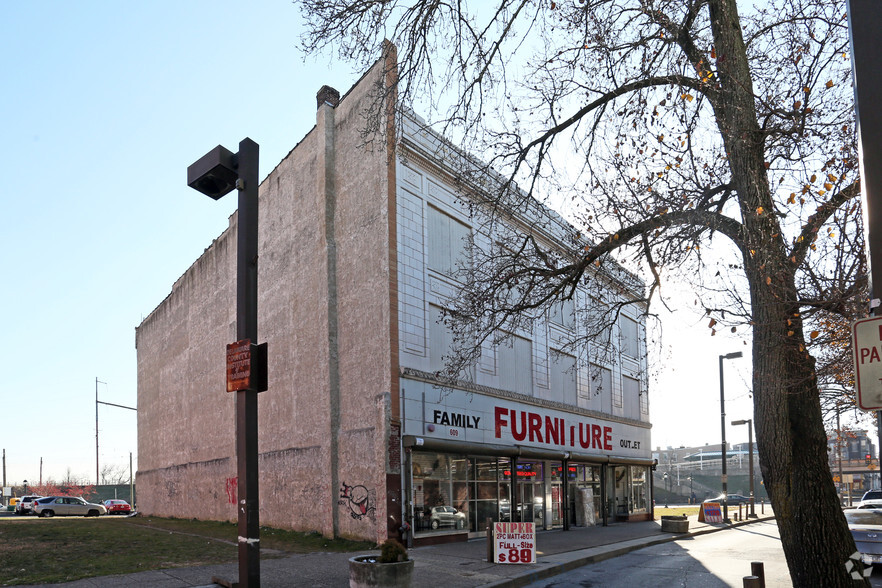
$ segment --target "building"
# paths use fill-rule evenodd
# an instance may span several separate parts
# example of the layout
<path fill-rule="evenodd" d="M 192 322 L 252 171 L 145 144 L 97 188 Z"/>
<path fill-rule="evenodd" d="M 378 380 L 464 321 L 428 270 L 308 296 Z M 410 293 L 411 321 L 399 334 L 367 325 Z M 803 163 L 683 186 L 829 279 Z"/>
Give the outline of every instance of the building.
<path fill-rule="evenodd" d="M 470 380 L 441 386 L 435 376 L 452 335 L 437 318 L 457 285 L 451 274 L 469 235 L 478 243 L 487 242 L 458 199 L 450 166 L 434 155 L 442 138 L 423 128 L 416 116 L 389 117 L 403 128 L 364 141 L 362 113 L 380 87 L 390 87 L 394 77 L 395 49 L 388 45 L 385 55 L 343 98 L 327 87 L 319 93 L 316 125 L 260 184 L 259 330 L 269 349 L 269 390 L 259 395 L 260 522 L 264 525 L 377 541 L 397 535 L 406 521 L 414 543 L 461 540 L 483 533 L 485 519 L 531 521 L 546 529 L 613 519 L 643 519 L 651 517 L 650 432 L 644 329 L 638 309 L 626 309 L 617 324 L 615 360 L 579 358 L 556 351 L 563 334 L 578 327 L 573 318 L 574 307 L 591 303 L 583 291 L 529 333 L 514 333 L 508 344 L 484 348 Z M 137 474 L 140 511 L 151 515 L 226 520 L 236 519 L 235 401 L 225 392 L 224 347 L 235 340 L 235 246 L 237 219 L 234 213 L 228 227 L 174 285 L 170 294 L 137 328 L 139 470 Z M 593 276 L 613 295 L 642 294 L 642 283 L 624 270 Z M 552 213 L 536 206 L 558 228 L 537 236 L 562 247 L 572 229 Z"/>
<path fill-rule="evenodd" d="M 857 429 L 834 429 L 827 439 L 828 461 L 834 480 L 841 494 L 846 495 L 855 494 L 859 496 L 868 490 L 881 487 L 880 482 L 879 462 L 876 455 L 876 447 L 867 430 Z"/>

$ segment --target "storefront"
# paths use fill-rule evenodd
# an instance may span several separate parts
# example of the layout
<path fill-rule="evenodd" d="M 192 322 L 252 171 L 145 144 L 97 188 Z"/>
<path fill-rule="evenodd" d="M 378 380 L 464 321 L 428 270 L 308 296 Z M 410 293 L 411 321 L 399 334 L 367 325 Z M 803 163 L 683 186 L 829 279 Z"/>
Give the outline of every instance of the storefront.
<path fill-rule="evenodd" d="M 481 394 L 447 390 L 440 397 L 428 384 L 421 386 L 409 381 L 405 394 L 404 468 L 405 518 L 411 523 L 414 544 L 464 539 L 485 534 L 486 521 L 534 522 L 538 529 L 558 529 L 631 520 L 645 520 L 651 517 L 649 424 L 605 418 L 601 415 L 563 411 Z"/>

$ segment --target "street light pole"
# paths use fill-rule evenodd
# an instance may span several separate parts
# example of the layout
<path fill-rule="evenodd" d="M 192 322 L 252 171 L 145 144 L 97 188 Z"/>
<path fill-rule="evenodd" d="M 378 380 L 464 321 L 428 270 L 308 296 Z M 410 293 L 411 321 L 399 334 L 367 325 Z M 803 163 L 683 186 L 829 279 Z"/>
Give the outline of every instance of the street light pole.
<path fill-rule="evenodd" d="M 749 471 L 750 511 L 748 517 L 751 518 L 757 518 L 755 511 L 754 473 L 753 456 L 753 446 L 752 423 L 752 419 L 748 419 L 744 420 L 738 420 L 730 422 L 734 426 L 746 424 L 748 426 L 749 440 L 749 444 L 748 448 L 749 454 Z"/>
<path fill-rule="evenodd" d="M 722 473 L 721 477 L 722 489 L 722 493 L 724 498 L 723 509 L 723 523 L 730 523 L 728 516 L 727 470 L 726 437 L 725 403 L 724 392 L 724 380 L 723 359 L 730 359 L 739 358 L 744 355 L 740 351 L 719 356 L 720 397 L 722 442 L 721 448 L 722 466 Z"/>
<path fill-rule="evenodd" d="M 236 418 L 238 544 L 240 588 L 256 588 L 260 586 L 259 539 L 258 413 L 257 393 L 266 390 L 266 356 L 265 345 L 258 345 L 258 229 L 259 145 L 247 137 L 239 143 L 239 152 L 235 154 L 219 145 L 188 168 L 188 186 L 216 200 L 234 189 L 238 190 L 237 247 L 237 301 L 236 306 L 237 342 L 227 346 L 227 391 L 236 393 Z"/>

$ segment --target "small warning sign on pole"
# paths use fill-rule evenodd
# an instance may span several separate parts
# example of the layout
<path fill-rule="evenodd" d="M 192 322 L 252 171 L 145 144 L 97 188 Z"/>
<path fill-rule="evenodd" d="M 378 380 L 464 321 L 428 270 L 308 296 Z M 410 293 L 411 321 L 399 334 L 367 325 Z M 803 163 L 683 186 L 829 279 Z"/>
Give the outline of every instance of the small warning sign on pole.
<path fill-rule="evenodd" d="M 234 392 L 246 390 L 261 392 L 267 390 L 267 344 L 256 345 L 252 344 L 250 339 L 245 339 L 226 345 L 226 392 Z"/>
<path fill-rule="evenodd" d="M 536 536 L 534 523 L 514 523 L 496 522 L 493 527 L 494 563 L 519 564 L 525 564 L 536 563 Z"/>

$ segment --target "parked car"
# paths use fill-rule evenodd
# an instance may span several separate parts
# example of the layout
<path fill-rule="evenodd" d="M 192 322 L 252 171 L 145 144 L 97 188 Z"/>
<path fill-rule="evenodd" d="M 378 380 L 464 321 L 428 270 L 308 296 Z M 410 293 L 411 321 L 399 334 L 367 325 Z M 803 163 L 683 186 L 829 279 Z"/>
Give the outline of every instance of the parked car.
<path fill-rule="evenodd" d="M 430 525 L 432 529 L 437 529 L 441 526 L 453 526 L 458 529 L 464 528 L 466 521 L 466 515 L 458 511 L 452 506 L 438 506 L 431 509 L 430 518 Z"/>
<path fill-rule="evenodd" d="M 882 562 L 882 509 L 869 509 L 858 508 L 843 511 L 857 548 L 861 554 L 863 562 L 870 565 Z"/>
<path fill-rule="evenodd" d="M 882 509 L 882 500 L 878 501 L 868 502 L 860 502 L 856 504 L 854 508 L 863 509 Z"/>
<path fill-rule="evenodd" d="M 724 495 L 722 494 L 716 497 L 704 500 L 705 503 L 719 503 L 720 505 L 735 506 L 742 504 L 750 504 L 750 498 L 742 495 L 732 494 Z"/>
<path fill-rule="evenodd" d="M 19 515 L 23 515 L 32 514 L 33 510 L 33 501 L 42 497 L 38 495 L 26 495 L 21 497 L 19 501 L 15 506 L 15 514 Z"/>
<path fill-rule="evenodd" d="M 872 489 L 866 492 L 865 492 L 861 499 L 855 506 L 861 508 L 865 504 L 882 503 L 882 490 L 878 489 Z"/>
<path fill-rule="evenodd" d="M 59 496 L 52 496 L 37 500 L 34 506 L 34 510 L 37 515 L 41 517 L 64 516 L 99 516 L 107 513 L 107 509 L 103 505 L 90 503 L 79 497 Z"/>
<path fill-rule="evenodd" d="M 112 515 L 114 514 L 127 515 L 131 513 L 131 506 L 126 501 L 118 499 L 110 499 L 104 501 L 103 504 L 107 510 L 107 514 Z"/>

